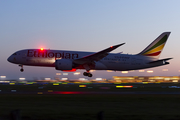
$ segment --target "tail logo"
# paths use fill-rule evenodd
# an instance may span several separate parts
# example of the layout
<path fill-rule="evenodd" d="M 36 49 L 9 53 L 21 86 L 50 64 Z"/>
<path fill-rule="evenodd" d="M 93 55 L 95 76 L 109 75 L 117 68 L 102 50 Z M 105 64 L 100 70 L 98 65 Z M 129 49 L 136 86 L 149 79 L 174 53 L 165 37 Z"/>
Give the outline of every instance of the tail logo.
<path fill-rule="evenodd" d="M 146 48 L 140 53 L 141 55 L 153 57 L 159 57 L 159 56 L 161 53 L 164 47 L 170 33 L 171 32 L 167 32 L 162 34 L 154 41 Z"/>

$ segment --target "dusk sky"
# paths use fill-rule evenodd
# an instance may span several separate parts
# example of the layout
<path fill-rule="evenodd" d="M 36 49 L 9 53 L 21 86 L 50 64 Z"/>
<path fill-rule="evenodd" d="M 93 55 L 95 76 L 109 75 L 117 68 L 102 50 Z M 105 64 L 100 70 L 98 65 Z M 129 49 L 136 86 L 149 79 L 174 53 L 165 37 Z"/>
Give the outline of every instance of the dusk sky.
<path fill-rule="evenodd" d="M 88 51 L 97 52 L 110 46 L 126 42 L 126 44 L 111 52 L 115 53 L 122 52 L 125 54 L 136 54 L 140 52 L 152 42 L 157 37 L 164 32 L 171 32 L 170 36 L 160 57 L 160 59 L 173 57 L 169 65 L 148 69 L 144 69 L 146 72 L 133 71 L 123 75 L 121 72 L 115 72 L 97 71 L 93 72 L 93 78 L 112 78 L 112 76 L 134 76 L 155 75 L 160 76 L 164 75 L 173 76 L 179 76 L 180 74 L 180 18 L 180 1 L 178 0 L 122 0 L 0 0 L 0 76 L 7 76 L 7 79 L 13 78 L 17 79 L 21 77 L 24 77 L 28 79 L 47 77 L 52 78 L 56 76 L 56 73 L 64 73 L 54 69 L 56 68 L 40 67 L 24 66 L 25 71 L 22 74 L 18 65 L 10 63 L 6 59 L 15 52 L 22 49 L 41 48 L 65 50 Z M 61 75 L 60 78 L 67 77 L 72 78 L 74 77 L 73 73 L 69 73 L 69 76 Z M 82 73 L 80 75 L 73 78 L 76 78 L 83 77 L 88 79 L 90 78 L 82 76 L 83 70 L 77 70 Z M 147 73 L 148 70 L 153 70 L 153 73 Z M 168 71 L 163 71 L 163 69 L 168 69 Z"/>

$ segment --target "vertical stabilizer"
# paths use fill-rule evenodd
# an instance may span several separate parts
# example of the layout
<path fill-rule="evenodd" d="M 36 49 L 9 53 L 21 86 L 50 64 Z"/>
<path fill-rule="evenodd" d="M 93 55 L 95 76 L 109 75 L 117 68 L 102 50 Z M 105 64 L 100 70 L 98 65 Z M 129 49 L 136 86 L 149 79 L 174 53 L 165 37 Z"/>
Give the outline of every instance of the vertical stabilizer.
<path fill-rule="evenodd" d="M 151 57 L 158 59 L 163 49 L 168 38 L 170 34 L 170 32 L 165 32 L 163 33 L 158 37 L 148 46 L 141 52 L 137 55 L 141 55 Z"/>

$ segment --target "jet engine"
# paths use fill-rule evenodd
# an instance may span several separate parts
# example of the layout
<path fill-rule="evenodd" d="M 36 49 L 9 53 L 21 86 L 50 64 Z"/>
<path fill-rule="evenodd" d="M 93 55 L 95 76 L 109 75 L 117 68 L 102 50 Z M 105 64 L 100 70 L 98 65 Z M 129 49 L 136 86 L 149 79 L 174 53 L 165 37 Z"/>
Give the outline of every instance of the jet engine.
<path fill-rule="evenodd" d="M 55 66 L 56 70 L 72 70 L 72 68 L 73 64 L 71 60 L 63 59 L 59 59 L 55 61 Z"/>

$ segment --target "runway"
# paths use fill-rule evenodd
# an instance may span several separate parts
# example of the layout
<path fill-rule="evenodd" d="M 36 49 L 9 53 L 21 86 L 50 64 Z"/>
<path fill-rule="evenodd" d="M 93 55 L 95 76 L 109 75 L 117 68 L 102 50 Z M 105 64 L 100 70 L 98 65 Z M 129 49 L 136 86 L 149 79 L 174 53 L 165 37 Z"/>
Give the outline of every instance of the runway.
<path fill-rule="evenodd" d="M 84 91 L 61 91 L 45 92 L 38 91 L 34 92 L 22 91 L 17 92 L 19 91 L 14 92 L 16 91 L 13 92 L 11 91 L 1 91 L 0 94 L 17 94 L 21 95 L 28 94 L 37 94 L 41 95 L 42 94 L 46 95 L 61 94 L 59 95 L 67 94 L 71 95 L 76 94 L 93 95 L 107 95 L 105 94 L 110 95 L 110 94 L 115 95 L 180 95 L 180 92 L 159 92 L 143 91 L 138 91 L 132 92 L 134 91 L 128 92 L 102 92 L 94 91 L 90 92 L 86 91 L 88 92 Z"/>
<path fill-rule="evenodd" d="M 180 88 L 179 84 L 165 83 L 167 84 L 134 84 L 108 84 L 105 83 L 101 84 L 92 84 L 94 83 L 88 84 L 79 84 L 69 83 L 65 84 L 43 83 L 23 84 L 18 84 L 20 83 L 14 84 L 10 84 L 12 83 L 8 84 L 0 84 L 0 94 L 23 94 L 21 95 L 28 94 L 40 94 L 38 95 L 44 94 L 48 95 L 59 94 L 72 94 L 100 95 L 108 95 L 112 94 L 117 95 L 161 95 L 179 95 L 180 93 Z"/>

